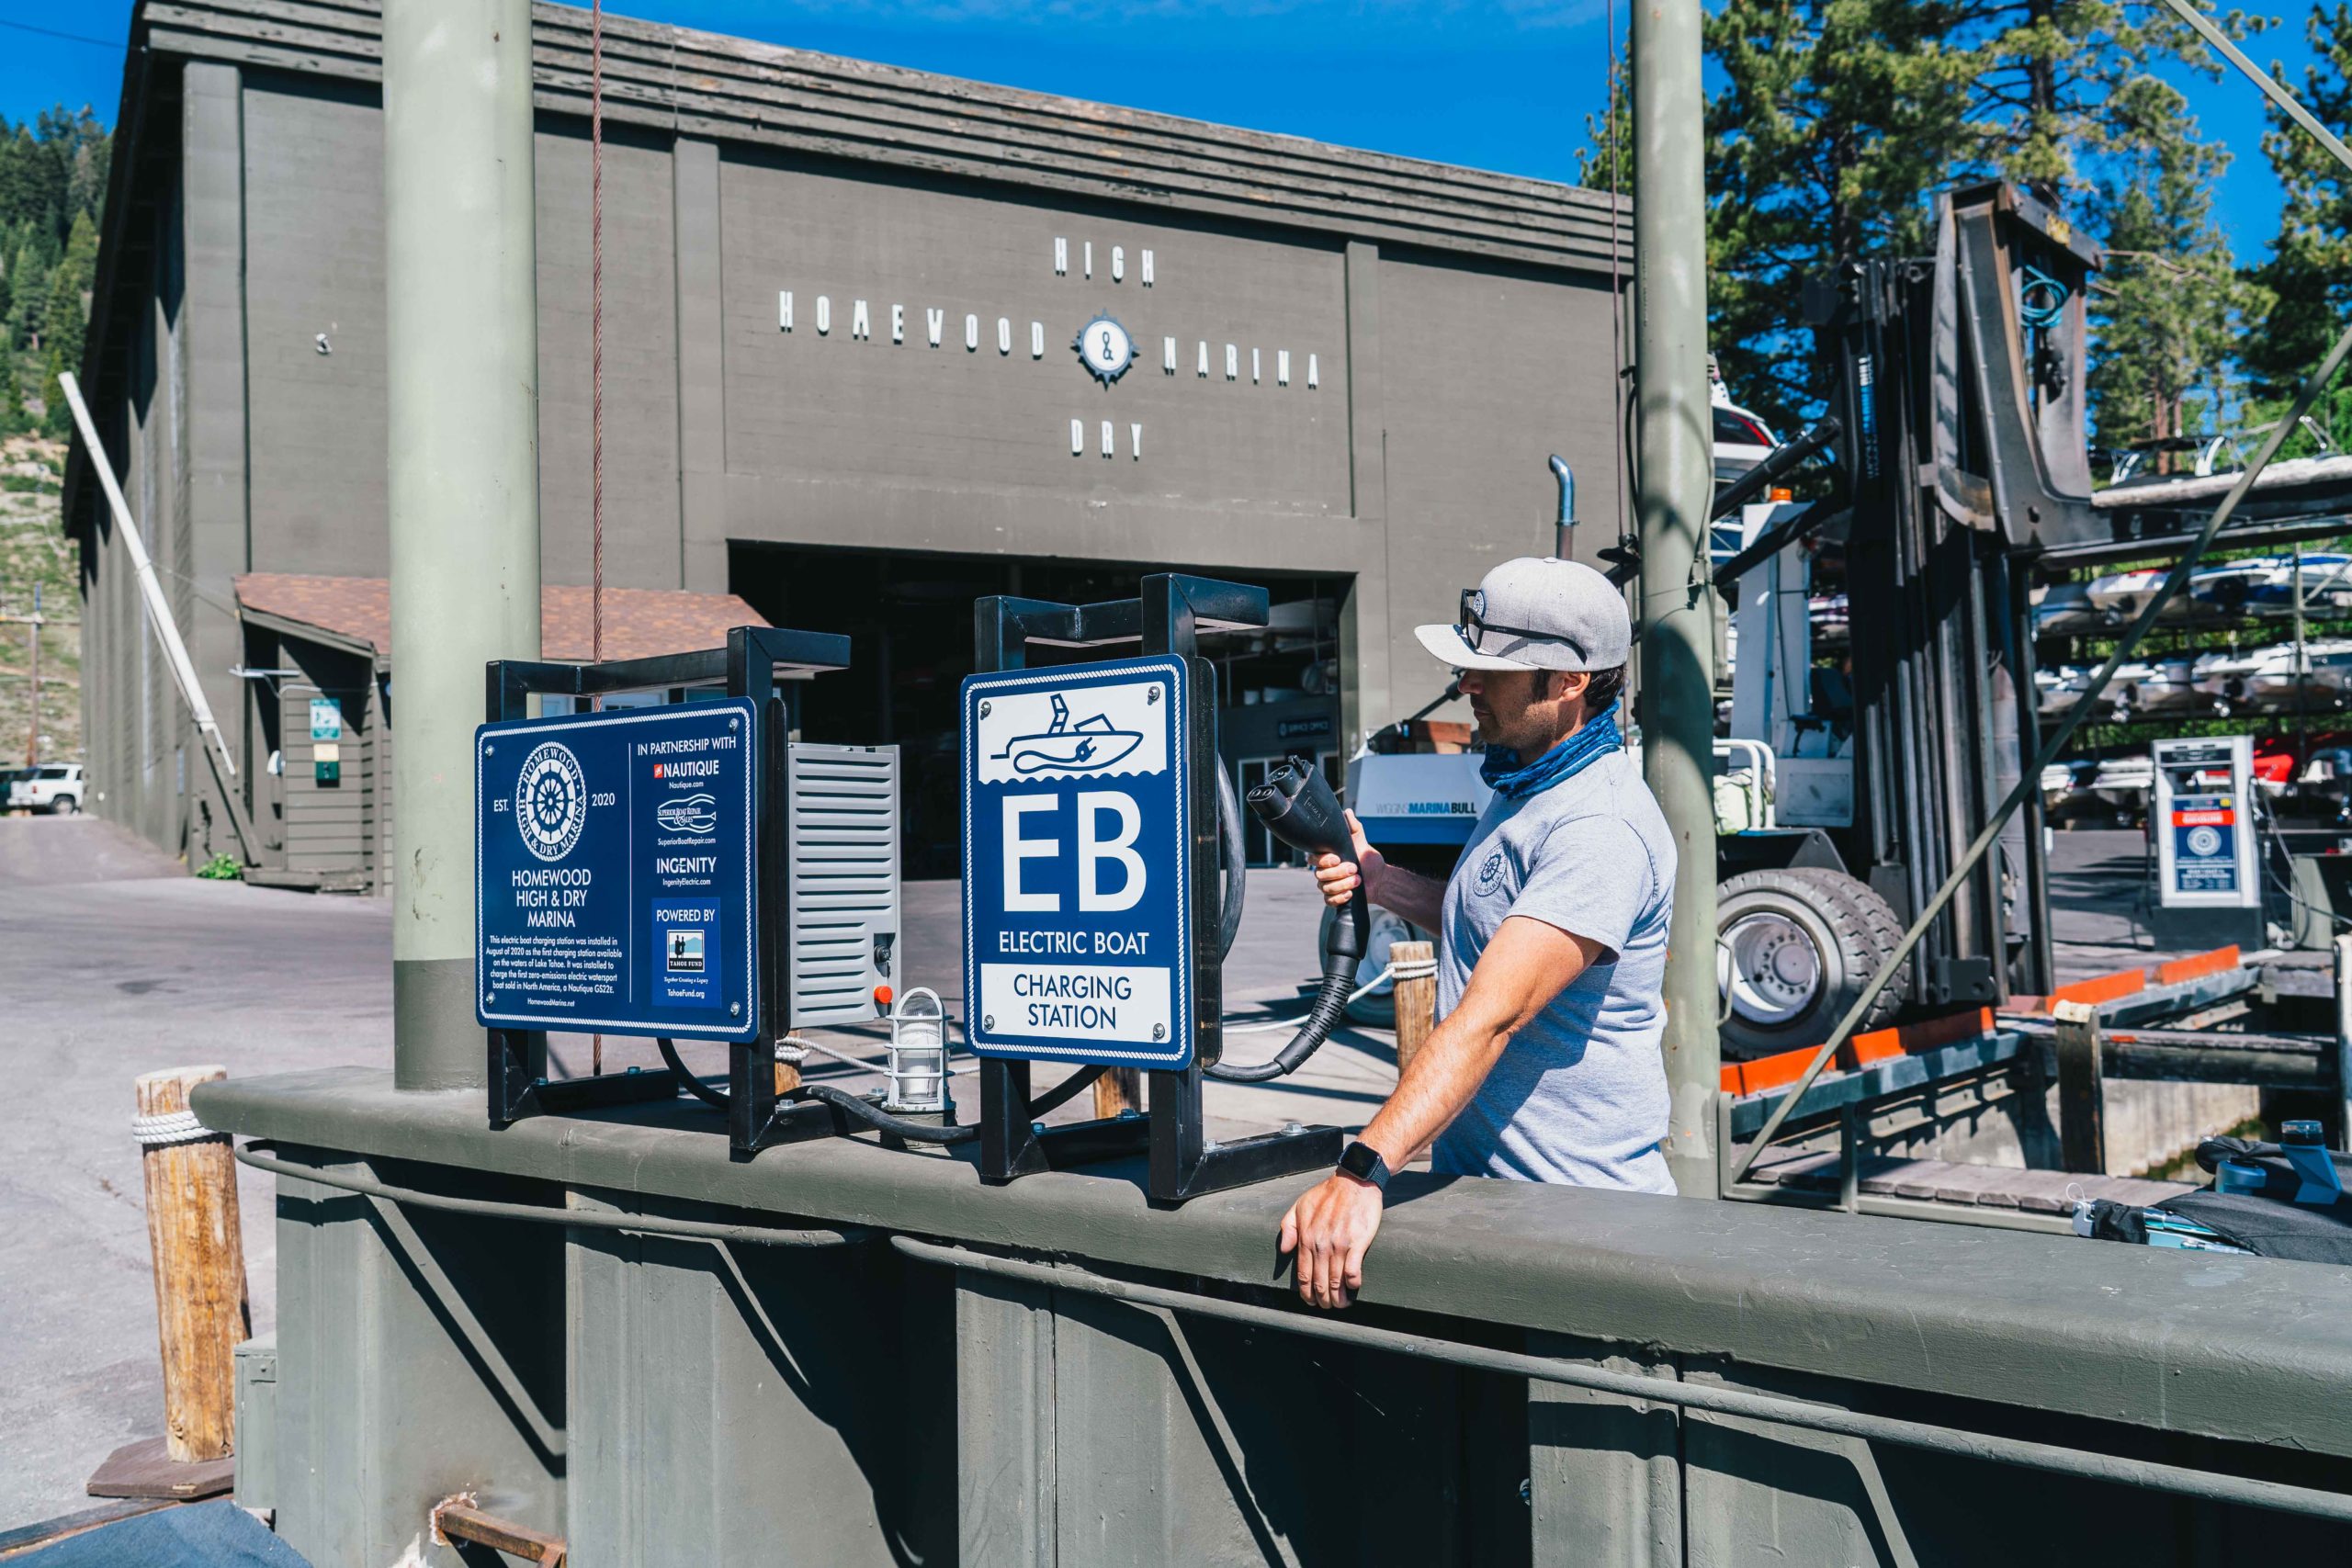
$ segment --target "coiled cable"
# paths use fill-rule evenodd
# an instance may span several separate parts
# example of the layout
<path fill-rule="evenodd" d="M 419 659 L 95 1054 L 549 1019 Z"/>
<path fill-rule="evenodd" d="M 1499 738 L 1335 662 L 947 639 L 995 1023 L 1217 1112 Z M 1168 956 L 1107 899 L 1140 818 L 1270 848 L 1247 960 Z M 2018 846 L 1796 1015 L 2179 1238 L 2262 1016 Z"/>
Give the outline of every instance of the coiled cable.
<path fill-rule="evenodd" d="M 2060 325 L 2073 292 L 2066 283 L 2034 265 L 2024 266 L 2018 294 L 2019 317 L 2022 325 L 2032 331 L 2045 331 Z"/>

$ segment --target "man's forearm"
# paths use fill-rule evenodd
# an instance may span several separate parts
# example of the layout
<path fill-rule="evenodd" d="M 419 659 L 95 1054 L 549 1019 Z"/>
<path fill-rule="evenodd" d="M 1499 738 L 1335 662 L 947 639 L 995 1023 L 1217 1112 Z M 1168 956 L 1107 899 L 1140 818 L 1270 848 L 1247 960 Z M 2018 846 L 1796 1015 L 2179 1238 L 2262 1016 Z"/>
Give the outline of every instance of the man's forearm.
<path fill-rule="evenodd" d="M 1445 884 L 1422 874 L 1383 863 L 1377 884 L 1369 890 L 1371 900 L 1423 930 L 1434 932 L 1440 929 Z"/>
<path fill-rule="evenodd" d="M 1515 1034 L 1606 951 L 1600 942 L 1528 917 L 1507 918 L 1478 961 L 1458 1006 L 1436 1026 L 1404 1073 L 1396 1091 L 1366 1127 L 1363 1139 L 1396 1169 L 1443 1131 L 1470 1101 Z"/>
<path fill-rule="evenodd" d="M 1453 1120 L 1475 1095 L 1510 1040 L 1510 1028 L 1477 1022 L 1458 1010 L 1439 1024 L 1412 1060 L 1386 1103 L 1367 1125 L 1362 1138 L 1394 1168 L 1399 1168 L 1430 1144 Z"/>

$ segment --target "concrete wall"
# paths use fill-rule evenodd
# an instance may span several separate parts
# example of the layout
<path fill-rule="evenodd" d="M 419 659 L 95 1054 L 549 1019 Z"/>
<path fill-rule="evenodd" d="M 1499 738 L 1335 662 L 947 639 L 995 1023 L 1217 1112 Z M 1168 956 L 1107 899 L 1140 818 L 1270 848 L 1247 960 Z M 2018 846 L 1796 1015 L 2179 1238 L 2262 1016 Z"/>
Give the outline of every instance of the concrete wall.
<path fill-rule="evenodd" d="M 1576 464 L 1595 524 L 1586 554 L 1610 541 L 1615 481 L 1605 269 L 1429 250 L 1137 202 L 613 122 L 605 146 L 606 581 L 617 586 L 727 589 L 729 539 L 1351 577 L 1343 610 L 1343 731 L 1379 725 L 1419 705 L 1442 677 L 1410 637 L 1416 621 L 1451 618 L 1456 592 L 1505 556 L 1550 547 L 1550 451 Z M 121 404 L 134 436 L 127 491 L 181 598 L 189 641 L 217 712 L 243 731 L 229 581 L 240 570 L 380 575 L 387 570 L 381 122 L 375 83 L 316 70 L 197 60 L 152 78 L 184 85 L 175 151 L 149 172 L 161 238 Z M 542 107 L 538 139 L 542 552 L 548 581 L 590 580 L 589 167 L 584 121 Z M 111 547 L 100 547 L 93 597 L 92 747 L 107 812 L 180 849 L 183 734 L 161 661 L 140 640 Z M 1078 364 L 1070 341 L 1098 311 L 1115 315 L 1135 337 L 1137 363 L 1107 389 Z M 794 330 L 779 324 L 781 291 L 795 297 Z M 929 311 L 943 313 L 943 344 L 929 346 Z M 891 307 L 904 307 L 904 342 L 891 343 Z"/>
<path fill-rule="evenodd" d="M 847 1224 L 952 1241 L 952 1268 L 883 1241 L 818 1251 L 458 1215 L 342 1194 L 303 1177 L 278 1183 L 279 1317 L 274 1475 L 253 1478 L 288 1540 L 321 1566 L 393 1562 L 440 1496 L 474 1487 L 495 1512 L 565 1536 L 577 1563 L 786 1562 L 999 1564 L 1822 1564 L 2258 1563 L 2341 1557 L 2347 1526 L 2097 1479 L 2081 1457 L 2050 1470 L 1616 1396 L 1399 1352 L 1091 1295 L 1068 1273 L 1003 1279 L 989 1262 L 1009 1254 L 1228 1303 L 1287 1304 L 1269 1239 L 1304 1178 L 1148 1210 L 1132 1162 L 978 1187 L 967 1159 L 824 1139 L 729 1160 L 717 1119 L 693 1108 L 483 1127 L 478 1097 L 401 1094 L 383 1073 L 345 1069 L 203 1086 L 196 1113 L 302 1164 L 465 1198 L 729 1224 Z M 2010 1438 L 2345 1493 L 2352 1479 L 2352 1431 L 2340 1393 L 2352 1368 L 2339 1277 L 2316 1266 L 2192 1255 L 2016 1232 L 1406 1173 L 1397 1179 L 1358 1304 L 1340 1321 Z"/>

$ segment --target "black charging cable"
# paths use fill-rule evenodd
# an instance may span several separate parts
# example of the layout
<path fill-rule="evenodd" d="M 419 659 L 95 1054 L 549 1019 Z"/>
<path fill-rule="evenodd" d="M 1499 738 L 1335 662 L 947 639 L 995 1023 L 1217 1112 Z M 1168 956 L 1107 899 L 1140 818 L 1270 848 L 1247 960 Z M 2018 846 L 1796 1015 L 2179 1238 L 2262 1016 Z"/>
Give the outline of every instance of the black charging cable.
<path fill-rule="evenodd" d="M 1249 1066 L 1218 1062 L 1203 1067 L 1204 1075 L 1222 1081 L 1256 1083 L 1288 1076 L 1311 1057 L 1342 1020 L 1362 959 L 1369 948 L 1370 910 L 1361 881 L 1348 906 L 1348 919 L 1333 922 L 1325 942 L 1323 976 L 1310 1010 L 1294 1038 L 1269 1061 Z M 1276 839 L 1312 856 L 1327 852 L 1351 859 L 1353 841 L 1339 798 L 1312 762 L 1294 756 L 1272 768 L 1264 782 L 1251 786 L 1246 796 L 1250 810 Z M 1231 926 L 1238 928 L 1238 887 L 1242 879 L 1238 854 L 1232 858 L 1227 894 Z M 1220 814 L 1227 814 L 1227 838 L 1238 839 L 1238 813 L 1229 811 L 1229 790 L 1220 790 Z"/>
<path fill-rule="evenodd" d="M 958 1145 L 978 1137 L 978 1124 L 942 1124 L 910 1120 L 895 1115 L 867 1099 L 828 1085 L 805 1085 L 787 1092 L 786 1098 L 819 1101 L 831 1105 L 877 1131 L 910 1141 L 941 1145 Z M 706 1085 L 684 1066 L 669 1038 L 657 1038 L 657 1047 L 680 1085 L 712 1109 L 724 1112 L 729 1109 L 731 1095 Z M 1099 1078 L 1107 1068 L 1100 1065 L 1076 1072 L 1029 1104 L 1031 1116 L 1040 1117 L 1066 1103 Z"/>

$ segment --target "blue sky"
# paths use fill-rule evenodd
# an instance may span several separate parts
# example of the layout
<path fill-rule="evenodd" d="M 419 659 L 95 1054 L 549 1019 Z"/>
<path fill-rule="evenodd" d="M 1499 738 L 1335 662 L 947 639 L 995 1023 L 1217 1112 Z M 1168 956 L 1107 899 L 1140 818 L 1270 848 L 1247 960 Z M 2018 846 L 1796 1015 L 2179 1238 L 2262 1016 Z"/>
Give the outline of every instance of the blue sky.
<path fill-rule="evenodd" d="M 623 0 L 616 11 L 662 21 L 985 80 L 1544 178 L 1572 180 L 1586 115 L 1597 110 L 1606 88 L 1607 0 L 812 0 L 793 6 L 743 0 Z M 62 6 L 46 0 L 0 0 L 0 113 L 18 119 L 54 103 L 90 104 L 111 121 L 119 89 L 119 51 L 24 29 L 36 28 L 119 44 L 130 7 L 118 0 Z M 2188 89 L 2205 133 L 2228 142 L 2237 161 L 2216 192 L 2222 222 L 2242 258 L 2254 259 L 2275 226 L 2279 197 L 2257 147 L 2263 122 L 2256 91 L 2234 75 L 2205 83 L 2182 68 L 2165 73 Z M 2295 85 L 2309 56 L 2301 37 L 2307 6 L 2280 6 L 2283 23 L 2248 51 L 2261 62 L 2282 62 Z"/>

